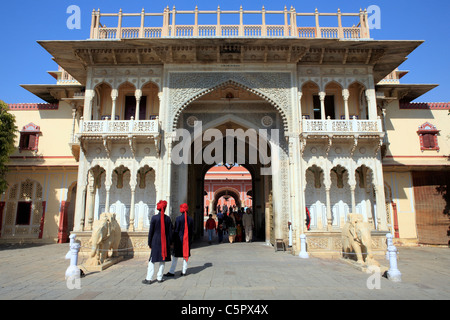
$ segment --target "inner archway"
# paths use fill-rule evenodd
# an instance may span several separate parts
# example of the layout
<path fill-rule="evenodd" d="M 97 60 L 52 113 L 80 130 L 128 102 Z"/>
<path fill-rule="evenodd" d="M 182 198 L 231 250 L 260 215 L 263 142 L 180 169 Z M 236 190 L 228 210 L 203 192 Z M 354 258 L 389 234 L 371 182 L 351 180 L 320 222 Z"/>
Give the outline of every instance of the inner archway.
<path fill-rule="evenodd" d="M 252 177 L 249 171 L 244 167 L 236 164 L 234 165 L 229 165 L 226 164 L 213 166 L 204 176 L 205 192 L 205 197 L 204 201 L 205 205 L 205 214 L 208 215 L 208 213 L 215 214 L 219 212 L 227 212 L 239 210 L 239 209 L 252 207 L 252 198 L 246 194 L 252 191 Z"/>

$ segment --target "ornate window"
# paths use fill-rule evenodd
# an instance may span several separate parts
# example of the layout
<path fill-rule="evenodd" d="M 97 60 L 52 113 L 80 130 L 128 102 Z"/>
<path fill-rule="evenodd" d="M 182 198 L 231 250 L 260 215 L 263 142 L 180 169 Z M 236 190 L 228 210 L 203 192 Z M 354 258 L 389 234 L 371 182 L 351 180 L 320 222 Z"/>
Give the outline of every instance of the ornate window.
<path fill-rule="evenodd" d="M 22 131 L 20 131 L 19 151 L 27 150 L 32 151 L 38 151 L 38 147 L 39 135 L 41 134 L 40 127 L 32 123 L 29 124 L 23 127 Z"/>
<path fill-rule="evenodd" d="M 439 151 L 440 149 L 438 145 L 438 134 L 440 131 L 433 125 L 428 122 L 427 122 L 420 126 L 417 132 L 419 136 L 421 149 L 422 151 L 427 150 L 435 150 Z"/>

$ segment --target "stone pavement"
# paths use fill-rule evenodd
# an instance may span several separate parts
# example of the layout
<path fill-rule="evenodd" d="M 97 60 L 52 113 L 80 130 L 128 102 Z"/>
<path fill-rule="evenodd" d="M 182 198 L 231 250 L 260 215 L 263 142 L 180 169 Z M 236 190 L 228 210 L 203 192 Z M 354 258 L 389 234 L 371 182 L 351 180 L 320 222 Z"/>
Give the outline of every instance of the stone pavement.
<path fill-rule="evenodd" d="M 208 244 L 205 240 L 196 243 L 193 249 L 187 277 L 179 277 L 181 262 L 177 266 L 176 277 L 167 279 L 164 283 L 141 284 L 146 274 L 147 258 L 136 258 L 125 260 L 102 272 L 90 273 L 81 279 L 81 289 L 69 289 L 64 278 L 69 261 L 65 259 L 69 244 L 35 245 L 0 245 L 0 300 L 30 299 L 59 300 L 134 300 L 234 300 L 303 300 L 328 299 L 332 300 L 359 299 L 369 300 L 376 299 L 434 299 L 445 300 L 450 299 L 450 261 L 449 248 L 441 247 L 399 247 L 399 258 L 398 267 L 402 274 L 402 282 L 394 283 L 383 277 L 379 279 L 379 289 L 369 289 L 367 285 L 368 280 L 372 275 L 361 272 L 343 261 L 320 258 L 301 259 L 285 252 L 275 252 L 273 248 L 260 243 Z M 166 264 L 165 273 L 170 268 L 170 264 Z M 371 277 L 373 285 L 378 283 Z M 84 257 L 78 262 L 83 263 Z"/>

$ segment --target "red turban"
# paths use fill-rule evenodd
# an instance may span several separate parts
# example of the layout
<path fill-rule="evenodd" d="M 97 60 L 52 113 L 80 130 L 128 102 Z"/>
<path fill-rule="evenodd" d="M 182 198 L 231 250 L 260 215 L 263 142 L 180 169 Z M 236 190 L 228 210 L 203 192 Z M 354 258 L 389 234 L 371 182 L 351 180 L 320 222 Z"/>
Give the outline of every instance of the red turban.
<path fill-rule="evenodd" d="M 161 254 L 164 262 L 167 256 L 167 246 L 165 230 L 165 210 L 167 207 L 167 202 L 165 201 L 160 201 L 157 205 L 157 210 L 159 210 L 161 215 Z"/>
<path fill-rule="evenodd" d="M 180 212 L 184 214 L 185 218 L 185 225 L 183 239 L 183 257 L 187 262 L 189 258 L 189 237 L 188 222 L 187 215 L 188 209 L 188 205 L 186 204 L 182 204 L 180 207 Z"/>

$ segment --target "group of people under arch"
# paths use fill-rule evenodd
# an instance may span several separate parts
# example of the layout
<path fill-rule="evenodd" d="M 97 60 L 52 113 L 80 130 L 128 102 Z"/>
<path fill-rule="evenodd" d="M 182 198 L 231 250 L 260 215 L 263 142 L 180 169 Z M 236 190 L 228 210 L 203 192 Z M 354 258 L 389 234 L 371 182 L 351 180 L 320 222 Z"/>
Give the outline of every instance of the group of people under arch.
<path fill-rule="evenodd" d="M 239 208 L 235 206 L 226 207 L 225 211 L 218 205 L 218 210 L 216 215 L 210 214 L 205 223 L 205 230 L 207 234 L 209 243 L 212 244 L 215 234 L 217 237 L 217 242 L 220 243 L 225 242 L 227 235 L 229 243 L 240 242 L 252 242 L 253 238 L 254 219 L 253 218 L 252 208 Z"/>

